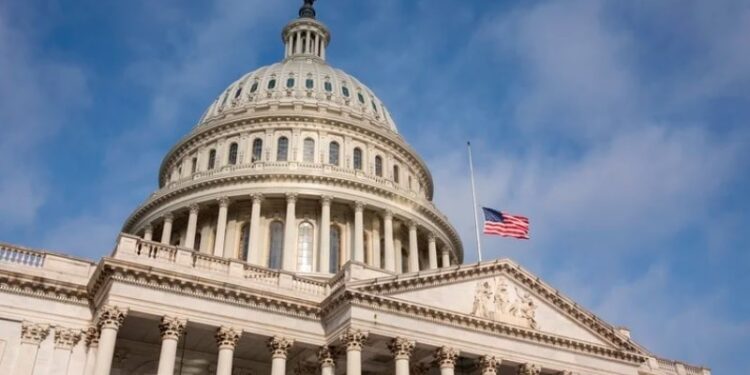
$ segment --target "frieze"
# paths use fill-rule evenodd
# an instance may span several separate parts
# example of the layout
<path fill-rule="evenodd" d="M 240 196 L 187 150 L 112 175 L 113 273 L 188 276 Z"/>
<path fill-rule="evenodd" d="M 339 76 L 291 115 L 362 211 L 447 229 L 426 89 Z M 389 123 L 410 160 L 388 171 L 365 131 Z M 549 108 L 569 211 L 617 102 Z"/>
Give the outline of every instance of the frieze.
<path fill-rule="evenodd" d="M 88 305 L 88 294 L 83 286 L 70 286 L 62 284 L 55 280 L 40 278 L 36 278 L 32 280 L 3 273 L 0 277 L 0 289 L 14 294 L 25 295 L 53 300 L 80 305 Z"/>
<path fill-rule="evenodd" d="M 516 287 L 511 290 L 510 284 L 506 277 L 497 277 L 493 279 L 485 279 L 477 282 L 473 305 L 471 313 L 472 316 L 506 322 L 506 323 L 515 324 L 537 329 L 538 325 L 534 315 L 537 307 L 529 293 L 521 290 Z"/>

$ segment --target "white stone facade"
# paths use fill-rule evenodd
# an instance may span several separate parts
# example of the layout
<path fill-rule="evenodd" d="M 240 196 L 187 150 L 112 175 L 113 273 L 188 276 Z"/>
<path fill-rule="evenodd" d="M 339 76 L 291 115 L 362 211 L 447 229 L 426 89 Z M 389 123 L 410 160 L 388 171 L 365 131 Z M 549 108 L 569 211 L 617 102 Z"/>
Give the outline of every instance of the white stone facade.
<path fill-rule="evenodd" d="M 247 74 L 222 93 L 191 132 L 169 151 L 162 164 L 159 189 L 128 217 L 113 252 L 97 262 L 0 243 L 0 374 L 36 375 L 171 374 L 461 374 L 708 375 L 707 369 L 661 359 L 633 341 L 626 331 L 607 324 L 508 259 L 463 266 L 463 249 L 456 231 L 432 203 L 433 183 L 426 165 L 399 135 L 395 124 L 379 99 L 356 79 L 327 65 L 324 58 L 331 34 L 315 17 L 312 1 L 306 0 L 298 18 L 283 28 L 284 61 Z"/>

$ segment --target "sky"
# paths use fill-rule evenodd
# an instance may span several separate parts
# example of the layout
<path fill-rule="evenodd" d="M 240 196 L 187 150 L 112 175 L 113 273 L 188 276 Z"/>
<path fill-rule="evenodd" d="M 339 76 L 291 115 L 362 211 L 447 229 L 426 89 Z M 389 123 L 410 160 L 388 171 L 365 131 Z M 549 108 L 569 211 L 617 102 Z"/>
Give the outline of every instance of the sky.
<path fill-rule="evenodd" d="M 333 30 L 327 60 L 368 84 L 390 109 L 403 137 L 424 157 L 435 179 L 435 200 L 463 237 L 466 263 L 477 262 L 465 141 L 472 140 L 479 204 L 531 217 L 531 241 L 483 237 L 484 259 L 511 258 L 610 323 L 630 328 L 634 339 L 658 355 L 712 368 L 714 374 L 750 373 L 750 229 L 750 6 L 747 0 L 516 1 L 394 0 L 319 0 L 317 16 Z M 129 0 L 5 0 L 0 7 L 0 241 L 53 250 L 94 259 L 110 253 L 125 217 L 157 187 L 157 169 L 166 151 L 194 126 L 204 110 L 225 87 L 243 74 L 283 57 L 280 28 L 296 15 L 299 0 Z"/>

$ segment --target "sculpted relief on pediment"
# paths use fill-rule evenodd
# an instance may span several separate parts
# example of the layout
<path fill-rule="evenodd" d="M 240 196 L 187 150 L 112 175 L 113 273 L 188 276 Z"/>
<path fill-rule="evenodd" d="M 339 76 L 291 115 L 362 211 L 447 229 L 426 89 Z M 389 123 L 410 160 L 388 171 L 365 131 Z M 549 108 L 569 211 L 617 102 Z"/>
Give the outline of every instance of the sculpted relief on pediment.
<path fill-rule="evenodd" d="M 477 282 L 471 314 L 474 316 L 531 328 L 538 329 L 538 324 L 536 320 L 536 312 L 537 306 L 529 293 L 520 289 L 516 286 L 511 287 L 511 285 L 505 277 L 501 276 L 493 279 L 484 279 Z"/>

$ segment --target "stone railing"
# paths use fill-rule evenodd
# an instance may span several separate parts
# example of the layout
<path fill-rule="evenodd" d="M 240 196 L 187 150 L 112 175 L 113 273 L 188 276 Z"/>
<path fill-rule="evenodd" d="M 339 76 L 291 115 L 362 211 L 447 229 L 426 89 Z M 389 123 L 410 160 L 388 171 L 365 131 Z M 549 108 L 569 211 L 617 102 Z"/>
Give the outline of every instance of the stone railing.
<path fill-rule="evenodd" d="M 709 375 L 711 374 L 710 370 L 702 367 L 697 366 L 693 366 L 679 362 L 660 358 L 657 358 L 658 366 L 660 370 L 669 375 Z"/>
<path fill-rule="evenodd" d="M 24 266 L 40 268 L 44 266 L 46 253 L 17 247 L 10 245 L 0 244 L 0 263 L 10 263 Z"/>
<path fill-rule="evenodd" d="M 0 243 L 0 267 L 13 271 L 18 268 L 24 268 L 23 272 L 40 277 L 51 278 L 62 281 L 83 284 L 85 285 L 88 281 L 89 276 L 93 273 L 95 266 L 93 262 L 83 259 L 42 250 L 37 250 L 9 244 Z"/>

